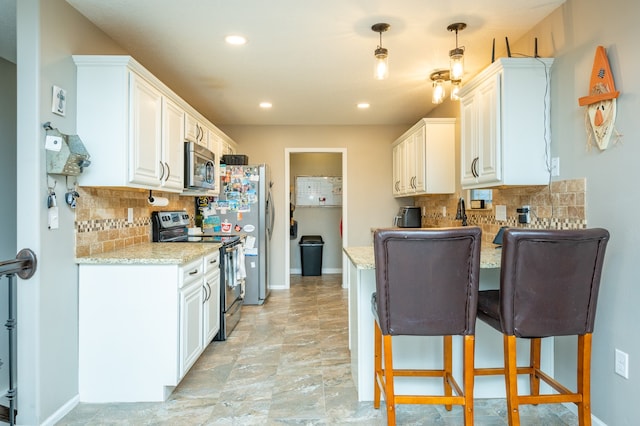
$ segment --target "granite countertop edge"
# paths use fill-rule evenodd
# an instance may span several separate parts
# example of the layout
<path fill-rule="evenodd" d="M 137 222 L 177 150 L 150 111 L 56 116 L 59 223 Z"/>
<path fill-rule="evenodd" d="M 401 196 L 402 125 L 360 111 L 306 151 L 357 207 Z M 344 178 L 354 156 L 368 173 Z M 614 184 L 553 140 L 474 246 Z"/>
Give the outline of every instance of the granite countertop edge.
<path fill-rule="evenodd" d="M 195 242 L 185 243 L 151 243 L 146 243 L 138 244 L 107 252 L 85 256 L 76 257 L 75 262 L 80 265 L 141 265 L 164 264 L 174 264 L 178 265 L 188 263 L 213 252 L 217 251 L 223 245 L 219 243 L 199 243 Z"/>
<path fill-rule="evenodd" d="M 357 269 L 375 269 L 374 251 L 372 246 L 362 246 L 358 247 L 347 247 L 343 249 L 345 253 Z M 483 246 L 482 245 L 481 254 L 480 267 L 484 269 L 499 268 L 501 261 L 501 250 L 492 245 Z"/>

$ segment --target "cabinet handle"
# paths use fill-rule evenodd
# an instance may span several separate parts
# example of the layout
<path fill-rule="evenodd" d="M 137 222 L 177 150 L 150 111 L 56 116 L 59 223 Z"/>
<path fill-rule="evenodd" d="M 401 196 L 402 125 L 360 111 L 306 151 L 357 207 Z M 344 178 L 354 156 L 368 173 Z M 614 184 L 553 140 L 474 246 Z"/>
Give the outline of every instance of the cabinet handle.
<path fill-rule="evenodd" d="M 217 259 L 213 259 L 213 260 L 208 263 L 212 265 L 213 265 L 217 264 L 218 260 Z"/>
<path fill-rule="evenodd" d="M 167 175 L 164 181 L 167 182 L 171 174 L 170 168 L 169 164 L 165 162 L 166 167 L 167 171 Z"/>
<path fill-rule="evenodd" d="M 479 157 L 476 157 L 472 162 L 471 166 L 471 170 L 473 177 L 478 178 L 479 176 L 477 169 L 477 164 L 479 160 Z"/>
<path fill-rule="evenodd" d="M 189 275 L 195 275 L 199 273 L 199 271 L 200 270 L 196 269 L 194 270 L 190 272 L 189 271 Z"/>
<path fill-rule="evenodd" d="M 160 164 L 161 170 L 160 181 L 163 181 L 163 179 L 165 172 L 164 164 L 161 161 Z"/>

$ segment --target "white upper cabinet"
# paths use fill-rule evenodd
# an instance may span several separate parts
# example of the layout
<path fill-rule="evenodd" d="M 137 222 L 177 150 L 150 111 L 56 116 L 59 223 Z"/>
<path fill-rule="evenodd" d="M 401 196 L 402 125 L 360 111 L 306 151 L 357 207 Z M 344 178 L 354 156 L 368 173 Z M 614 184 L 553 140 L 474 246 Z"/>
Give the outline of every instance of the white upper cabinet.
<path fill-rule="evenodd" d="M 187 112 L 185 122 L 185 137 L 188 141 L 197 143 L 209 149 L 210 149 L 208 141 L 208 130 L 204 122 L 199 120 L 192 115 Z"/>
<path fill-rule="evenodd" d="M 164 167 L 162 163 L 162 97 L 161 93 L 139 76 L 134 73 L 129 73 L 130 91 L 130 113 L 129 117 L 130 143 L 130 166 L 129 179 L 131 183 L 156 187 L 161 183 L 161 171 Z M 85 128 L 83 130 L 80 138 L 84 138 Z M 115 148 L 116 142 L 111 142 L 112 148 Z M 94 147 L 91 146 L 90 155 Z M 79 106 L 80 110 L 85 106 Z M 109 129 L 100 129 L 104 131 Z"/>
<path fill-rule="evenodd" d="M 77 67 L 77 131 L 91 157 L 91 164 L 78 179 L 80 185 L 85 186 L 131 187 L 172 192 L 184 192 L 184 141 L 189 139 L 208 147 L 211 124 L 130 56 L 118 55 L 74 55 L 73 59 Z M 218 158 L 220 148 L 216 145 L 212 150 Z"/>
<path fill-rule="evenodd" d="M 164 168 L 162 176 L 162 185 L 164 189 L 170 188 L 177 190 L 182 190 L 184 186 L 184 128 L 185 114 L 183 109 L 169 98 L 165 97 L 163 100 L 163 122 L 162 143 L 163 153 L 162 155 Z"/>
<path fill-rule="evenodd" d="M 453 193 L 455 189 L 455 119 L 438 119 L 422 119 L 415 125 L 394 142 L 392 150 L 393 162 L 393 195 L 398 197 L 428 194 Z"/>
<path fill-rule="evenodd" d="M 549 182 L 548 158 L 550 138 L 550 74 L 553 58 L 502 58 L 497 60 L 465 85 L 460 92 L 461 122 L 461 184 L 463 189 L 468 189 L 508 185 L 543 185 Z"/>
<path fill-rule="evenodd" d="M 130 183 L 175 192 L 181 192 L 183 188 L 184 172 L 183 152 L 184 128 L 184 111 L 172 100 L 164 96 L 144 79 L 132 72 L 130 76 L 131 103 L 130 124 L 130 163 L 129 179 Z"/>

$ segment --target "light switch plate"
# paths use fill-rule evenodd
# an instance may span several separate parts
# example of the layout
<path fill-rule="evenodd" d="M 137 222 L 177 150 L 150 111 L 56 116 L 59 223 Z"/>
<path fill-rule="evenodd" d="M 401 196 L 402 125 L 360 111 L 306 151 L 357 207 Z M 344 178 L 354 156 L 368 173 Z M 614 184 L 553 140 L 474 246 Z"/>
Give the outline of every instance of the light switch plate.
<path fill-rule="evenodd" d="M 507 219 L 506 209 L 506 205 L 496 205 L 495 208 L 495 216 L 497 221 L 506 221 Z"/>

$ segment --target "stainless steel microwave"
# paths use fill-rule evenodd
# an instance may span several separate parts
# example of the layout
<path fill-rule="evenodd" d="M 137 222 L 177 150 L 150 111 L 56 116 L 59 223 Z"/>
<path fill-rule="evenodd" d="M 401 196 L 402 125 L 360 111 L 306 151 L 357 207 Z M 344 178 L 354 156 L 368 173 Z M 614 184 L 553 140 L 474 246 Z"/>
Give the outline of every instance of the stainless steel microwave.
<path fill-rule="evenodd" d="M 185 189 L 192 190 L 211 190 L 215 189 L 216 175 L 217 172 L 215 154 L 206 148 L 194 142 L 185 142 L 185 176 L 184 183 Z"/>

